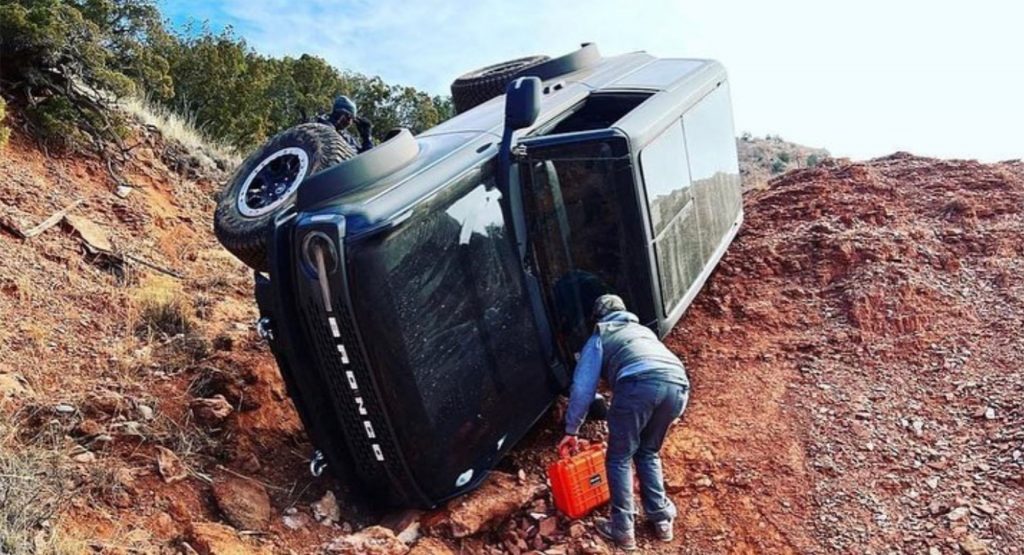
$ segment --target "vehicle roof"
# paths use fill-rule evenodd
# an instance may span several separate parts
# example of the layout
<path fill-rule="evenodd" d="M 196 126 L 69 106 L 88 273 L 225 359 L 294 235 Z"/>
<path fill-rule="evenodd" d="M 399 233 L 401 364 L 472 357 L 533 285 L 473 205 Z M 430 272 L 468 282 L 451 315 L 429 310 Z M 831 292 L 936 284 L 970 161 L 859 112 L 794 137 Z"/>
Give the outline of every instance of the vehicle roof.
<path fill-rule="evenodd" d="M 319 205 L 346 216 L 347 236 L 359 235 L 402 220 L 416 207 L 439 192 L 454 179 L 497 156 L 504 124 L 504 95 L 500 95 L 415 136 L 415 148 L 419 150 L 406 165 L 366 186 L 338 195 Z M 724 68 L 714 60 L 692 59 L 658 59 L 642 51 L 602 59 L 592 66 L 545 81 L 540 114 L 535 124 L 520 133 L 526 135 L 580 103 L 592 93 L 642 91 L 655 93 L 645 102 L 662 101 L 669 107 L 682 111 L 702 96 L 701 91 L 726 78 Z M 303 187 L 330 188 L 344 163 L 308 178 Z M 644 121 L 631 121 L 628 114 L 619 122 L 630 127 L 624 131 L 643 133 Z M 388 147 L 386 142 L 376 148 Z"/>

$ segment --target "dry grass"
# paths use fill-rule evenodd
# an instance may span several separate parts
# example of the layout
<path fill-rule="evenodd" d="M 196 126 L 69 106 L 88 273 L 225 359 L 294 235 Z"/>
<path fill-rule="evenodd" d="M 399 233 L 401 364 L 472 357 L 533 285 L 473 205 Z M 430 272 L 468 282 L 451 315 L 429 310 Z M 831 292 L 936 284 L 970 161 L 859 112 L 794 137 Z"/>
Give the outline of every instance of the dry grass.
<path fill-rule="evenodd" d="M 164 137 L 180 144 L 193 153 L 202 153 L 225 162 L 231 167 L 237 166 L 241 159 L 233 147 L 206 136 L 198 127 L 193 117 L 185 117 L 165 107 L 138 97 L 130 97 L 121 101 L 121 106 L 127 113 L 136 118 L 145 125 L 150 125 L 160 130 Z"/>
<path fill-rule="evenodd" d="M 83 553 L 86 549 L 86 544 L 72 538 L 61 530 L 57 517 L 60 510 L 70 494 L 65 488 L 68 478 L 59 450 L 54 448 L 46 439 L 27 445 L 17 441 L 16 437 L 21 435 L 19 428 L 20 418 L 11 418 L 9 422 L 0 427 L 0 553 L 14 555 L 59 555 Z"/>
<path fill-rule="evenodd" d="M 195 329 L 194 317 L 195 311 L 189 299 L 178 282 L 166 276 L 154 276 L 144 280 L 135 290 L 132 295 L 130 320 L 137 335 L 143 338 L 151 338 L 158 337 L 169 338 L 179 335 L 190 335 Z"/>

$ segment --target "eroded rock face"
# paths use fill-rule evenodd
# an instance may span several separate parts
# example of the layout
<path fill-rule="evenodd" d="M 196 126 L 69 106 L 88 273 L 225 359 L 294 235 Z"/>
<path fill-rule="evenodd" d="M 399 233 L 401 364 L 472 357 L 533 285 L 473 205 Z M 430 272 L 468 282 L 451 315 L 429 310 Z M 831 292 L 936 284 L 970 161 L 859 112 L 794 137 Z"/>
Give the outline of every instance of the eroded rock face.
<path fill-rule="evenodd" d="M 255 481 L 231 475 L 223 475 L 214 480 L 213 487 L 213 494 L 218 507 L 230 523 L 243 530 L 262 530 L 267 524 L 271 517 L 271 510 L 270 499 L 265 487 Z"/>
<path fill-rule="evenodd" d="M 530 502 L 544 491 L 544 484 L 522 480 L 512 475 L 501 472 L 492 472 L 484 484 L 476 490 L 451 502 L 444 510 L 446 514 L 438 527 L 443 528 L 454 538 L 462 538 L 473 535 L 503 521 Z"/>
<path fill-rule="evenodd" d="M 409 552 L 409 548 L 390 530 L 381 526 L 372 526 L 354 534 L 337 538 L 324 547 L 327 553 L 346 555 L 403 555 Z"/>

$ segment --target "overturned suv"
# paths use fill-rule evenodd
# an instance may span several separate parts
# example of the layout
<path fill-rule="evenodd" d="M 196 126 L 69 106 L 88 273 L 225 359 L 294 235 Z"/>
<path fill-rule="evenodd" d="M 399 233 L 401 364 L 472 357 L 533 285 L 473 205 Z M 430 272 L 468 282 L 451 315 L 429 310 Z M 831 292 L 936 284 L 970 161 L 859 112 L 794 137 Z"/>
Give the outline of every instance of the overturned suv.
<path fill-rule="evenodd" d="M 357 156 L 343 147 L 330 127 L 306 124 L 280 134 L 243 164 L 217 205 L 216 232 L 224 245 L 254 268 L 260 332 L 268 341 L 301 419 L 328 468 L 355 491 L 378 504 L 429 507 L 474 488 L 568 386 L 576 354 L 588 335 L 587 315 L 594 298 L 609 291 L 620 295 L 643 322 L 664 337 L 679 319 L 733 239 L 743 215 L 727 77 L 722 65 L 708 60 L 655 58 L 642 52 L 603 58 L 592 43 L 563 57 L 520 59 L 469 73 L 452 84 L 459 115 L 417 136 L 402 130 L 375 148 Z"/>

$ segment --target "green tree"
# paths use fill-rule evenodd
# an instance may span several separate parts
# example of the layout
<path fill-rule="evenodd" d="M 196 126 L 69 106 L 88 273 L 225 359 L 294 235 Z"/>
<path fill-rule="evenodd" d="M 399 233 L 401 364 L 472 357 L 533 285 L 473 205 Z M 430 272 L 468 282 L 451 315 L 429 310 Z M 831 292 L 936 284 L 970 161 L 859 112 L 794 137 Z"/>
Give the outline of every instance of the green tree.
<path fill-rule="evenodd" d="M 172 40 L 162 24 L 159 12 L 152 0 L 0 0 L 0 86 L 23 111 L 31 131 L 46 145 L 74 149 L 88 146 L 108 157 L 106 143 L 120 144 L 126 128 L 118 111 L 113 109 L 119 97 L 138 93 L 143 87 L 157 95 L 170 94 L 169 66 L 151 45 Z"/>
<path fill-rule="evenodd" d="M 26 114 L 31 130 L 48 144 L 71 147 L 88 144 L 103 152 L 105 142 L 119 143 L 124 129 L 116 107 L 117 98 L 131 94 L 142 95 L 195 121 L 205 134 L 248 151 L 275 133 L 329 109 L 334 95 L 347 94 L 357 102 L 361 114 L 374 122 L 378 138 L 394 127 L 407 127 L 418 133 L 454 115 L 450 98 L 430 95 L 411 87 L 388 84 L 378 77 L 340 71 L 321 58 L 305 54 L 298 57 L 270 58 L 254 51 L 229 28 L 215 33 L 208 27 L 191 25 L 177 31 L 166 27 L 153 0 L 0 0 L 0 88 Z"/>

